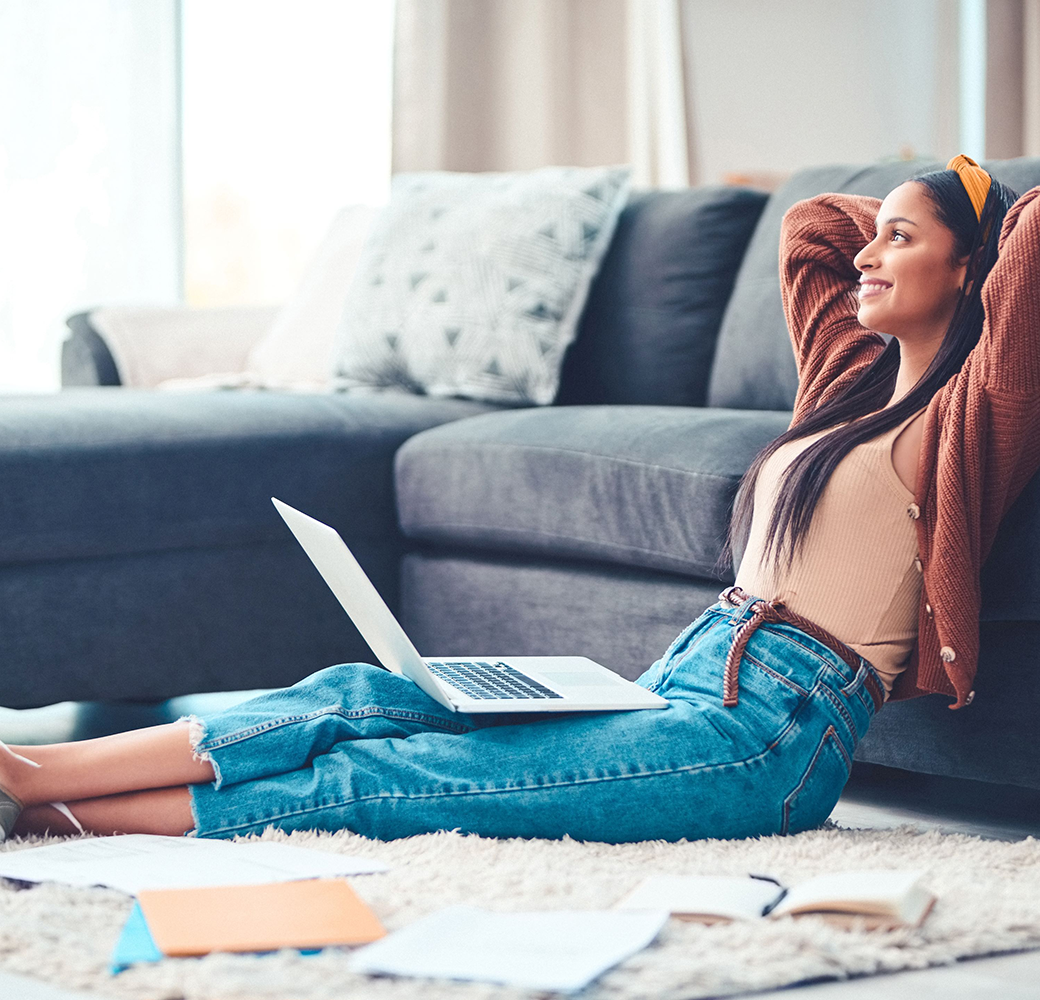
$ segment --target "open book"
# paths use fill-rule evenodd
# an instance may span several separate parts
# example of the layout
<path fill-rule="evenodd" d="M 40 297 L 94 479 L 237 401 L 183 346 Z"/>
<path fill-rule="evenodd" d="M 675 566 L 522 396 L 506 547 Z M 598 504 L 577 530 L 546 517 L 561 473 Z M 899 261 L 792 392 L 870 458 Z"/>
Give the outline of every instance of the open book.
<path fill-rule="evenodd" d="M 708 923 L 729 920 L 814 914 L 840 926 L 873 929 L 921 925 L 937 898 L 921 884 L 922 872 L 901 870 L 844 871 L 822 875 L 788 888 L 769 877 L 657 876 L 646 879 L 615 906 L 622 909 L 667 909 L 677 917 Z"/>

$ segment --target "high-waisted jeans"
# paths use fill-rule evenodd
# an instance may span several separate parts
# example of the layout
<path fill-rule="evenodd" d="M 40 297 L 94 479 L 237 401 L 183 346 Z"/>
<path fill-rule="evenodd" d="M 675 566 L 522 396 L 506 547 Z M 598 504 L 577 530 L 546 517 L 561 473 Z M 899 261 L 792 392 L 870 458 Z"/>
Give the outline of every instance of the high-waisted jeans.
<path fill-rule="evenodd" d="M 751 634 L 739 673 L 739 704 L 723 707 L 723 669 L 736 627 L 751 617 L 752 596 L 736 607 L 721 599 L 692 622 L 636 682 L 668 699 L 668 709 L 546 715 L 476 716 L 450 712 L 405 678 L 364 663 L 325 668 L 289 688 L 268 693 L 197 722 L 195 749 L 215 766 L 216 782 L 191 786 L 196 836 L 223 837 L 260 832 L 266 828 L 348 830 L 382 840 L 441 830 L 457 830 L 495 837 L 571 838 L 615 843 L 656 839 L 734 838 L 799 832 L 819 825 L 829 816 L 849 776 L 854 749 L 874 716 L 874 701 L 863 685 L 875 669 L 863 658 L 855 671 L 828 647 L 790 624 L 764 623 Z"/>

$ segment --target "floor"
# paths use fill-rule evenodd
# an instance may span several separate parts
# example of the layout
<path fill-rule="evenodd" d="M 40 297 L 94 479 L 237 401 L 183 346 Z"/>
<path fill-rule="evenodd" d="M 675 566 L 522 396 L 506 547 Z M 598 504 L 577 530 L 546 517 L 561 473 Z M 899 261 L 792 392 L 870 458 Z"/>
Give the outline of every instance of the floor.
<path fill-rule="evenodd" d="M 917 774 L 856 762 L 852 777 L 830 819 L 842 827 L 885 829 L 909 823 L 921 830 L 935 829 L 1009 841 L 1040 836 L 1040 791 Z M 953 966 L 794 987 L 755 996 L 774 996 L 778 1000 L 971 1000 L 1037 1000 L 1040 996 L 1040 951 L 968 960 Z M 27 744 L 89 738 L 116 731 L 167 722 L 186 714 L 212 712 L 249 696 L 250 692 L 183 697 L 155 706 L 138 706 L 66 703 L 41 709 L 18 711 L 0 708 L 0 741 Z M 0 996 L 22 1000 L 88 1000 L 87 996 L 0 973 Z"/>

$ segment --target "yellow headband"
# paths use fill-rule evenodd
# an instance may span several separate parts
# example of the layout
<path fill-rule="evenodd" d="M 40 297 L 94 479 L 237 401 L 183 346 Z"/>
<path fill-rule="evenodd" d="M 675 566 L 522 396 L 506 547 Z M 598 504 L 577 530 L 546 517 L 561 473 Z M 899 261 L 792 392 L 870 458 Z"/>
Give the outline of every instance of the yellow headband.
<path fill-rule="evenodd" d="M 971 201 L 977 217 L 981 222 L 981 214 L 990 188 L 992 177 L 972 159 L 963 155 L 957 155 L 948 162 L 946 169 L 956 171 Z"/>

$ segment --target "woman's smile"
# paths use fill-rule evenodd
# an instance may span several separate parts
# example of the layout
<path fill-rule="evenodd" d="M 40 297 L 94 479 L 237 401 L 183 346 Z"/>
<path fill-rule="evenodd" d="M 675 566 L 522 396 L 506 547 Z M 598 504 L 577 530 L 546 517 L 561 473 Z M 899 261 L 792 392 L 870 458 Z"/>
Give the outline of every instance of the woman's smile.
<path fill-rule="evenodd" d="M 862 299 L 874 296 L 886 291 L 892 287 L 891 283 L 887 282 L 875 277 L 862 276 L 860 280 L 859 297 Z"/>

